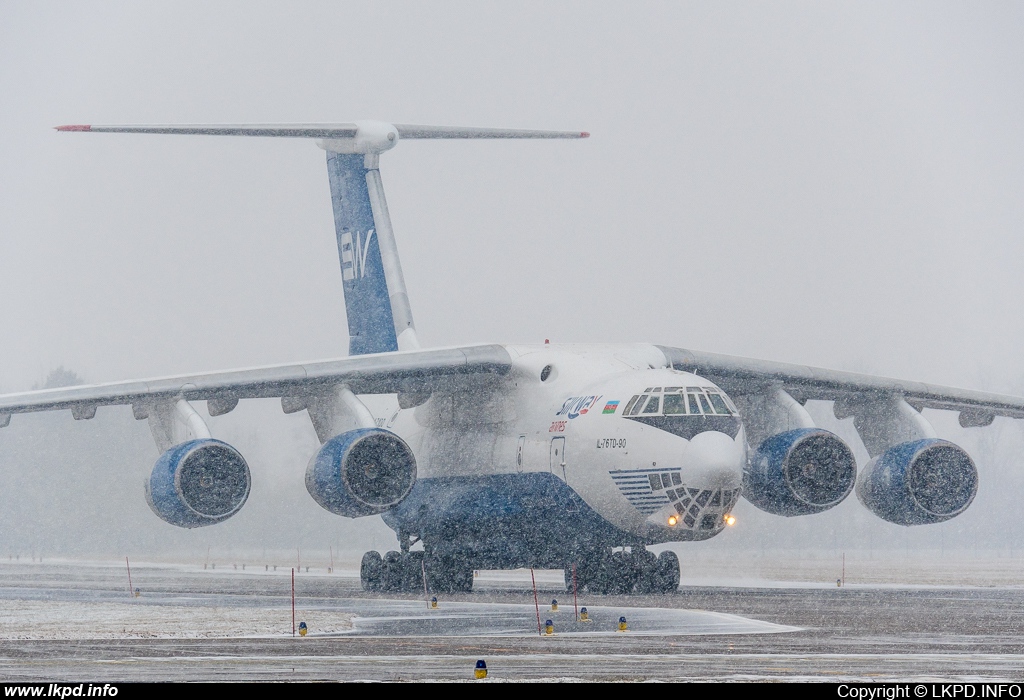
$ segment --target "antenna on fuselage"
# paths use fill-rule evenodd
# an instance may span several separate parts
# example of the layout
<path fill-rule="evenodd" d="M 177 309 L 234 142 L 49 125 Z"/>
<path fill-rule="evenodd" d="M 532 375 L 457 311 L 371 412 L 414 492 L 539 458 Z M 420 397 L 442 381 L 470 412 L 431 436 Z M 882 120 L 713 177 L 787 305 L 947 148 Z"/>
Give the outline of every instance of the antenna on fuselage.
<path fill-rule="evenodd" d="M 71 125 L 55 127 L 59 131 L 276 137 L 314 139 L 319 147 L 327 151 L 327 161 L 350 339 L 349 355 L 416 349 L 419 345 L 379 170 L 379 155 L 395 146 L 402 139 L 575 139 L 589 137 L 587 132 L 412 125 L 370 121 L 337 124 L 193 125 L 127 125 L 123 126 Z"/>

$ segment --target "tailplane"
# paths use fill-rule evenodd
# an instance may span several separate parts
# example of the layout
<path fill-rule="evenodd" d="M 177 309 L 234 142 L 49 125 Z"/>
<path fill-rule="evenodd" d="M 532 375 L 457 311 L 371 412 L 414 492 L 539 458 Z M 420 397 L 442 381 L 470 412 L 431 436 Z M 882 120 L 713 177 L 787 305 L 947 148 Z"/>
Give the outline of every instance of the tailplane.
<path fill-rule="evenodd" d="M 362 121 L 341 124 L 199 125 L 145 125 L 123 126 L 75 125 L 57 127 L 57 131 L 169 134 L 257 136 L 314 139 L 327 153 L 327 163 L 350 338 L 349 354 L 354 355 L 416 349 L 419 345 L 379 171 L 379 155 L 395 146 L 402 139 L 573 139 L 589 137 L 588 132 L 576 132 L 392 124 L 383 122 Z"/>

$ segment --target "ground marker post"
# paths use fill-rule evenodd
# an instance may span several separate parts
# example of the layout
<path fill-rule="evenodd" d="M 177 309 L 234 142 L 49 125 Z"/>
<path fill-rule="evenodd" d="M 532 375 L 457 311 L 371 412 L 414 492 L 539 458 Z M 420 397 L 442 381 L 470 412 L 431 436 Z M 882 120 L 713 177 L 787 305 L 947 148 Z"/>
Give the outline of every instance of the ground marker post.
<path fill-rule="evenodd" d="M 577 596 L 577 569 L 575 561 L 572 565 L 573 592 L 574 600 L 574 610 L 575 618 L 578 623 L 579 620 L 579 612 Z"/>
<path fill-rule="evenodd" d="M 531 577 L 535 602 L 536 613 L 537 617 L 537 623 L 538 635 L 542 636 L 541 620 L 539 613 L 539 602 L 534 572 L 534 570 L 531 566 Z"/>
<path fill-rule="evenodd" d="M 425 569 L 425 560 L 421 560 L 421 568 L 423 584 L 424 594 L 428 609 L 432 608 L 432 601 L 433 603 L 433 607 L 436 607 L 436 597 L 431 601 L 428 591 L 427 581 L 427 577 Z"/>
<path fill-rule="evenodd" d="M 126 565 L 128 576 L 129 588 L 129 592 L 131 596 L 134 590 L 131 579 L 129 559 L 126 555 Z"/>
<path fill-rule="evenodd" d="M 296 632 L 295 619 L 295 570 L 294 567 L 291 571 L 291 600 L 292 622 L 292 636 L 294 637 Z"/>

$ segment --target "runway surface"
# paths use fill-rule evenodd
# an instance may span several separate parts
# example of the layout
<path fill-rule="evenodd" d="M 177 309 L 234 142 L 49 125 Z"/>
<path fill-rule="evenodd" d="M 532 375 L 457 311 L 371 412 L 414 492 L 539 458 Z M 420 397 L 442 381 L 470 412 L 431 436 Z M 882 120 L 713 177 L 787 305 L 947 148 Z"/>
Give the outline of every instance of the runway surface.
<path fill-rule="evenodd" d="M 483 573 L 471 594 L 443 596 L 432 610 L 422 595 L 363 593 L 353 572 L 296 575 L 296 620 L 308 623 L 309 635 L 292 637 L 290 570 L 204 570 L 199 567 L 133 565 L 132 574 L 139 596 L 128 594 L 124 566 L 56 562 L 0 565 L 0 679 L 13 681 L 458 680 L 471 680 L 477 658 L 487 661 L 490 682 L 542 680 L 818 680 L 847 681 L 914 680 L 1020 681 L 1024 675 L 1024 588 L 771 585 L 738 587 L 684 586 L 674 594 L 645 597 L 587 596 L 576 603 L 587 606 L 592 622 L 577 622 L 572 595 L 562 590 L 560 572 L 541 572 L 538 581 L 541 623 L 552 620 L 554 635 L 537 635 L 538 615 L 528 573 Z M 618 631 L 619 617 L 627 618 L 627 632 Z M 558 611 L 551 611 L 551 598 L 558 598 Z"/>

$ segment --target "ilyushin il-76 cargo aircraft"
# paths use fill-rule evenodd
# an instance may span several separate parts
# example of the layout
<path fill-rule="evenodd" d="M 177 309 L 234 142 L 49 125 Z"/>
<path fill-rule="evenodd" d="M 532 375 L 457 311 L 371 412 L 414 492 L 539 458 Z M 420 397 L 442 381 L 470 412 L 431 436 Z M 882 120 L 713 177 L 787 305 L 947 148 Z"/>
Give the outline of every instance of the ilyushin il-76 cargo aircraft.
<path fill-rule="evenodd" d="M 997 415 L 1024 419 L 1024 399 L 912 382 L 654 345 L 487 345 L 420 349 L 379 172 L 379 155 L 411 139 L 579 139 L 588 133 L 405 125 L 368 121 L 342 124 L 275 125 L 61 126 L 58 131 L 311 138 L 326 154 L 350 339 L 348 358 L 49 390 L 0 396 L 0 426 L 8 426 L 14 413 L 69 409 L 76 420 L 90 420 L 102 405 L 131 405 L 135 419 L 148 421 L 160 455 L 144 488 L 153 513 L 174 526 L 192 528 L 220 523 L 241 510 L 252 481 L 246 461 L 235 448 L 215 438 L 194 404 L 204 400 L 210 417 L 230 413 L 242 399 L 279 399 L 284 413 L 306 411 L 322 446 L 310 459 L 304 478 L 310 496 L 327 511 L 350 518 L 380 515 L 398 537 L 396 551 L 365 553 L 361 566 L 361 583 L 366 590 L 470 591 L 475 569 L 564 568 L 567 586 L 596 593 L 650 593 L 676 590 L 680 579 L 679 560 L 671 550 L 655 556 L 647 546 L 711 538 L 728 526 L 739 497 L 779 517 L 809 515 L 834 507 L 855 491 L 862 504 L 880 518 L 905 526 L 944 522 L 967 510 L 979 488 L 977 467 L 964 449 L 939 437 L 920 412 L 925 408 L 956 411 L 962 427 L 987 427 Z M 870 459 L 859 470 L 850 447 L 836 435 L 815 425 L 805 402 L 831 401 L 836 419 L 851 418 Z"/>

